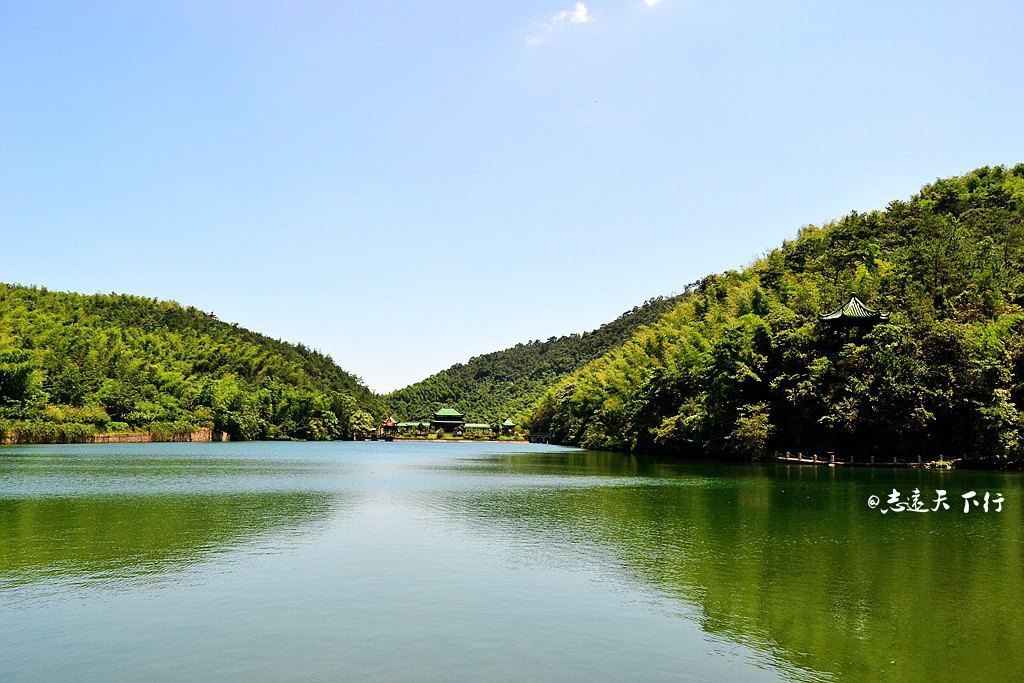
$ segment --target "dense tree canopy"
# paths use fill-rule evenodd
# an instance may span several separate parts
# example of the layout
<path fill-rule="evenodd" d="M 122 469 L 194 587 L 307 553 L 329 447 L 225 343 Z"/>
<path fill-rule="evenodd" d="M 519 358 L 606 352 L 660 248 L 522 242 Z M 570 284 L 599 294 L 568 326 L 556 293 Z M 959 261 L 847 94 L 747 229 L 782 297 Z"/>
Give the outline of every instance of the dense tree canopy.
<path fill-rule="evenodd" d="M 710 454 L 749 456 L 772 450 L 831 450 L 843 455 L 913 458 L 1015 456 L 1021 452 L 1021 409 L 1024 405 L 1024 164 L 1011 168 L 982 168 L 968 175 L 934 182 L 908 201 L 894 201 L 883 212 L 854 213 L 823 227 L 810 226 L 742 271 L 710 276 L 654 324 L 551 387 L 531 410 L 529 425 L 561 442 L 599 448 L 692 456 Z M 853 340 L 817 320 L 817 315 L 846 301 L 852 293 L 892 317 Z"/>
<path fill-rule="evenodd" d="M 707 277 L 678 297 L 653 299 L 593 332 L 532 342 L 472 359 L 384 397 L 377 397 L 323 354 L 259 335 L 179 304 L 123 295 L 82 295 L 0 284 L 0 437 L 32 441 L 80 440 L 98 431 L 148 430 L 169 436 L 209 425 L 236 438 L 343 438 L 376 422 L 388 409 L 405 419 L 423 419 L 442 406 L 456 406 L 474 420 L 499 422 L 510 415 L 559 442 L 597 448 L 673 454 L 751 456 L 774 450 L 834 451 L 861 457 L 976 457 L 1021 455 L 1021 409 L 1024 403 L 1024 167 L 980 169 L 966 176 L 937 181 L 907 201 L 894 201 L 883 211 L 855 213 L 822 227 L 810 226 L 745 269 Z M 818 320 L 818 314 L 842 304 L 852 294 L 891 314 L 888 320 L 853 338 Z"/>
<path fill-rule="evenodd" d="M 353 425 L 367 420 L 367 413 L 383 413 L 380 403 L 355 377 L 339 368 L 329 357 L 304 347 L 281 342 L 217 320 L 211 315 L 170 302 L 125 295 L 81 295 L 0 284 L 0 436 L 26 441 L 80 440 L 97 431 L 149 430 L 161 435 L 178 434 L 209 426 L 227 432 L 235 439 L 280 438 L 328 439 L 349 436 Z"/>
<path fill-rule="evenodd" d="M 455 406 L 474 420 L 500 422 L 508 417 L 520 418 L 551 384 L 630 338 L 639 327 L 654 321 L 677 301 L 678 297 L 658 297 L 650 300 L 591 332 L 519 344 L 511 348 L 478 356 L 390 394 L 386 397 L 395 413 L 406 419 L 424 419 L 445 406 Z"/>

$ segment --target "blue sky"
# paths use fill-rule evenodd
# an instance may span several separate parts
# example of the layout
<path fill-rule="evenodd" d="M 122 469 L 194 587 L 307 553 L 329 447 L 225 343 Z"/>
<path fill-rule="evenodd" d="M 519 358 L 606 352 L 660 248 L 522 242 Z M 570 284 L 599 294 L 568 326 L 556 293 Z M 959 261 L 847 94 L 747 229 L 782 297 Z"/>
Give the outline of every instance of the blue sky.
<path fill-rule="evenodd" d="M 379 391 L 398 387 L 469 357 L 524 341 L 594 328 L 649 297 L 676 291 L 709 272 L 742 266 L 801 227 L 910 195 L 927 181 L 984 165 L 1024 162 L 1024 70 L 1020 70 L 1021 3 L 782 3 L 616 0 L 524 2 L 2 3 L 0 10 L 0 280 L 85 292 L 128 292 L 181 301 L 269 335 L 318 347 Z"/>

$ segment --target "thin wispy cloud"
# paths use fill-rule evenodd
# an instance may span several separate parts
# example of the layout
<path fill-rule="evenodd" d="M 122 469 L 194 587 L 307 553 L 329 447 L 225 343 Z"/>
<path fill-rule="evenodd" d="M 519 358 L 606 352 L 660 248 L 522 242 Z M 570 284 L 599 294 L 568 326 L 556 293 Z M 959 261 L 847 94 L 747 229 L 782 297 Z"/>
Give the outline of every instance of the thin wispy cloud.
<path fill-rule="evenodd" d="M 647 6 L 653 6 L 660 3 L 663 0 L 644 0 L 644 4 Z"/>
<path fill-rule="evenodd" d="M 576 2 L 572 8 L 556 12 L 548 21 L 538 24 L 537 33 L 527 38 L 527 44 L 535 45 L 543 42 L 568 25 L 579 25 L 591 23 L 595 19 L 584 2 Z"/>

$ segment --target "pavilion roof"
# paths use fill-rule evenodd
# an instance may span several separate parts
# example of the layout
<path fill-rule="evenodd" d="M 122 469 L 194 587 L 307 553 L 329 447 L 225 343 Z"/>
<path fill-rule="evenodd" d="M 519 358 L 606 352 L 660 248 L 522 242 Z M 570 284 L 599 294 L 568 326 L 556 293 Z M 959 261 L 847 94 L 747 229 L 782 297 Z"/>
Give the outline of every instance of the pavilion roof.
<path fill-rule="evenodd" d="M 852 322 L 887 321 L 889 316 L 877 310 L 869 308 L 856 296 L 852 295 L 848 302 L 831 312 L 819 315 L 819 320 L 826 321 L 841 321 L 846 320 Z"/>
<path fill-rule="evenodd" d="M 435 413 L 435 417 L 443 417 L 462 418 L 463 414 L 456 410 L 452 408 L 442 408 Z"/>
<path fill-rule="evenodd" d="M 387 427 L 392 427 L 397 426 L 397 422 L 395 420 L 393 416 L 389 416 L 380 426 Z"/>
<path fill-rule="evenodd" d="M 506 418 L 502 424 L 504 426 L 515 426 L 516 422 L 515 424 L 510 418 Z"/>
<path fill-rule="evenodd" d="M 463 428 L 470 429 L 491 429 L 491 425 L 486 423 L 466 423 Z"/>

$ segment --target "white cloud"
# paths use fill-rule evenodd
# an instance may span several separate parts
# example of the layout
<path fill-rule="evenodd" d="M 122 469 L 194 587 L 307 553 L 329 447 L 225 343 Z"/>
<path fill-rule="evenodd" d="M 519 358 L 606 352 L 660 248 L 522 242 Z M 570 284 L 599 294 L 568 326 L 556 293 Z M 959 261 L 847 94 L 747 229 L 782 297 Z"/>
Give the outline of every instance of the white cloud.
<path fill-rule="evenodd" d="M 644 4 L 647 6 L 653 6 L 661 2 L 661 0 L 644 0 Z"/>
<path fill-rule="evenodd" d="M 591 22 L 593 19 L 588 10 L 587 6 L 582 2 L 576 2 L 569 19 L 574 23 L 580 24 Z"/>
<path fill-rule="evenodd" d="M 584 2 L 576 2 L 572 9 L 561 10 L 555 13 L 548 21 L 538 24 L 538 33 L 527 38 L 527 44 L 534 45 L 543 42 L 563 27 L 566 23 L 577 24 L 585 24 L 593 22 L 594 18 Z"/>

